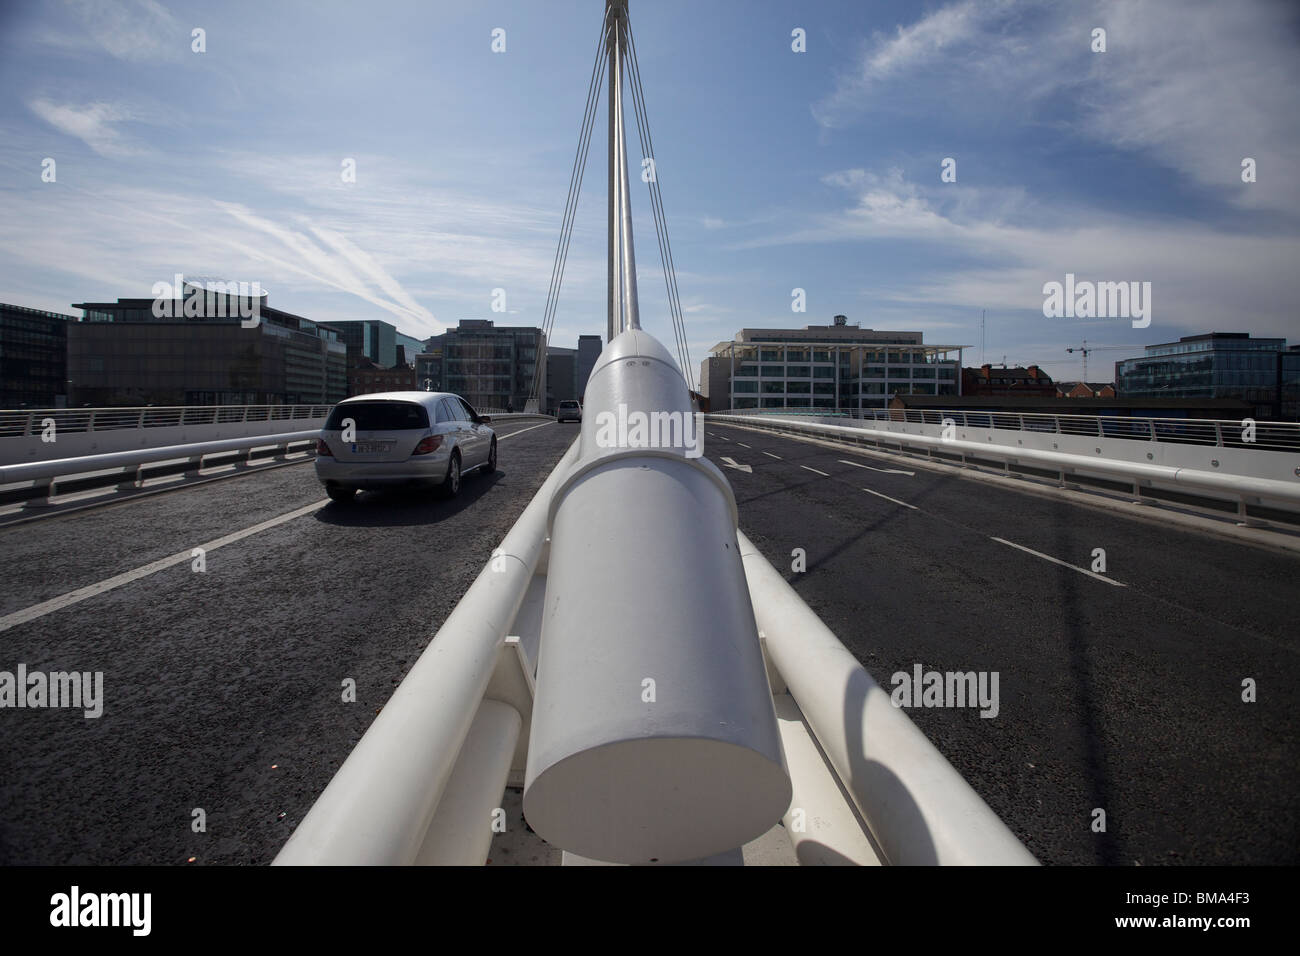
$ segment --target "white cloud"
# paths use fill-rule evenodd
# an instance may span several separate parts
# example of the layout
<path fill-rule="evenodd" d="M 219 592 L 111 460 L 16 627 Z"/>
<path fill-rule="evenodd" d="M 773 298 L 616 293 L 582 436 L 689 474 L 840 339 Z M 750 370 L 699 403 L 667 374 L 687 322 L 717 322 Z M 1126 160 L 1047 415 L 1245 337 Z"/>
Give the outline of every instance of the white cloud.
<path fill-rule="evenodd" d="M 1044 282 L 1062 280 L 1067 272 L 1097 281 L 1152 281 L 1154 326 L 1170 323 L 1201 328 L 1246 327 L 1257 334 L 1295 335 L 1295 306 L 1280 276 L 1289 276 L 1300 257 L 1300 237 L 1244 234 L 1189 221 L 1142 221 L 1062 206 L 1047 210 L 1029 208 L 1021 211 L 1021 223 L 1005 223 L 979 214 L 960 219 L 941 210 L 940 202 L 895 169 L 883 175 L 857 169 L 828 174 L 825 181 L 850 193 L 854 204 L 841 212 L 820 216 L 803 228 L 781 235 L 753 240 L 737 248 L 861 240 L 893 242 L 917 240 L 926 243 L 924 278 L 918 282 L 912 273 L 874 290 L 886 302 L 911 305 L 1041 311 Z M 987 202 L 972 188 L 963 204 L 967 212 L 987 206 L 1002 207 L 1000 199 Z M 1086 321 L 1042 320 L 1086 329 Z M 930 190 L 942 198 L 941 186 Z"/>
<path fill-rule="evenodd" d="M 1026 118 L 1063 127 L 1068 133 L 1145 156 L 1244 207 L 1300 214 L 1300 179 L 1291 175 L 1292 159 L 1300 149 L 1300 125 L 1295 122 L 1295 104 L 1300 91 L 1300 58 L 1295 56 L 1296 7 L 1259 1 L 1227 4 L 1204 0 L 1098 0 L 1092 3 L 1045 4 L 1038 0 L 1013 0 L 979 5 L 963 0 L 931 12 L 891 37 L 877 35 L 832 92 L 812 107 L 817 122 L 828 128 L 847 125 L 871 110 L 886 110 L 901 99 L 950 112 L 978 107 L 992 122 L 1001 113 L 1023 128 Z M 1240 160 L 1250 156 L 1258 161 L 1258 182 L 1242 184 Z M 1098 25 L 1107 29 L 1107 53 L 1091 52 L 1091 30 Z"/>
<path fill-rule="evenodd" d="M 99 102 L 80 107 L 56 103 L 38 97 L 27 104 L 33 113 L 59 131 L 82 140 L 95 152 L 108 158 L 118 158 L 133 155 L 139 152 L 113 124 L 134 118 L 132 111 L 122 105 Z"/>

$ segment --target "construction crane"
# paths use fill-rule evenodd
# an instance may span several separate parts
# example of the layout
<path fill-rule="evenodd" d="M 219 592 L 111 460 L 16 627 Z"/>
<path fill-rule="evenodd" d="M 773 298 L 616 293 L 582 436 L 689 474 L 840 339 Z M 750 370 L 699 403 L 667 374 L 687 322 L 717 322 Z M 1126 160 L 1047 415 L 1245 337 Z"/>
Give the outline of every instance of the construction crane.
<path fill-rule="evenodd" d="M 1072 353 L 1077 351 L 1082 353 L 1083 369 L 1083 382 L 1088 383 L 1088 375 L 1087 366 L 1089 353 L 1094 351 L 1111 350 L 1131 351 L 1133 347 L 1127 346 L 1088 346 L 1086 339 L 1084 339 L 1082 345 L 1078 347 L 1066 347 L 1067 353 Z"/>

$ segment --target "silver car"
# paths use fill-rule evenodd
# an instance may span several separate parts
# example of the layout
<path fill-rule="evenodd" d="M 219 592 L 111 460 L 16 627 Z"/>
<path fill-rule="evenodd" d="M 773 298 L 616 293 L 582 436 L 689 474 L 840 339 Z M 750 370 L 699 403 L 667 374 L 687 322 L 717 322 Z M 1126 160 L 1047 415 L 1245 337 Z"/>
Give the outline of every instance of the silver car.
<path fill-rule="evenodd" d="M 334 406 L 316 442 L 315 471 L 331 500 L 347 503 L 353 501 L 357 489 L 378 490 L 412 486 L 438 487 L 449 498 L 460 491 L 462 475 L 475 470 L 490 474 L 497 466 L 497 439 L 487 416 L 480 416 L 459 396 L 449 393 L 411 391 L 370 394 L 350 398 Z"/>
<path fill-rule="evenodd" d="M 557 423 L 563 423 L 567 421 L 571 421 L 582 422 L 582 409 L 580 403 L 574 400 L 562 400 L 558 406 L 556 416 Z"/>

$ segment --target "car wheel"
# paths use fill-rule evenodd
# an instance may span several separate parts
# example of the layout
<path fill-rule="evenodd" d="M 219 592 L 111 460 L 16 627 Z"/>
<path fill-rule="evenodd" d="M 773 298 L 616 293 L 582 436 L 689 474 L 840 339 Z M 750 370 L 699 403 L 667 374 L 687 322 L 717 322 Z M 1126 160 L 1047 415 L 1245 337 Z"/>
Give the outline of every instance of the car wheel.
<path fill-rule="evenodd" d="M 459 453 L 453 453 L 449 462 L 447 475 L 441 486 L 441 493 L 448 498 L 453 498 L 459 493 L 461 484 L 461 465 Z"/>
<path fill-rule="evenodd" d="M 352 504 L 355 500 L 356 489 L 330 486 L 326 488 L 327 495 L 332 500 L 341 504 Z"/>
<path fill-rule="evenodd" d="M 491 442 L 489 455 L 484 466 L 483 470 L 485 474 L 490 474 L 496 471 L 497 465 L 497 442 L 494 437 Z"/>

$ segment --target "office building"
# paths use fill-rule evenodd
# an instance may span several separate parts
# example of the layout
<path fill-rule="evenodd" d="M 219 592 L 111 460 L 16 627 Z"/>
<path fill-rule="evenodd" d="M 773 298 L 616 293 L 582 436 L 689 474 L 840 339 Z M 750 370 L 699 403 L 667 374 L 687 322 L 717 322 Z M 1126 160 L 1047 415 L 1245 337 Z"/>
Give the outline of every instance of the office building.
<path fill-rule="evenodd" d="M 526 327 L 497 327 L 492 320 L 465 319 L 444 334 L 441 363 L 443 390 L 458 394 L 477 409 L 514 409 L 522 412 L 536 385 L 536 394 L 544 398 L 547 392 L 546 363 L 539 361 L 545 347 L 545 337 L 541 329 Z"/>
<path fill-rule="evenodd" d="M 836 408 L 854 410 L 884 408 L 894 394 L 960 395 L 962 346 L 923 344 L 921 332 L 881 331 L 850 325 L 844 315 L 837 315 L 830 326 L 808 326 L 802 329 L 741 329 L 733 341 L 716 344 L 700 367 L 701 390 L 713 411 L 753 408 Z"/>
<path fill-rule="evenodd" d="M 1176 342 L 1147 346 L 1144 356 L 1117 361 L 1115 383 L 1120 397 L 1239 398 L 1254 406 L 1257 418 L 1283 418 L 1288 379 L 1294 397 L 1296 355 L 1283 338 L 1252 338 L 1249 333 L 1212 332 L 1182 337 Z M 1289 403 L 1295 418 L 1293 396 Z"/>
<path fill-rule="evenodd" d="M 0 303 L 0 409 L 63 407 L 66 403 L 67 389 L 66 359 L 67 353 L 67 325 L 77 321 L 74 316 Z"/>
<path fill-rule="evenodd" d="M 162 405 L 331 404 L 347 396 L 346 349 L 336 333 L 305 318 L 268 306 L 265 293 L 257 299 L 207 292 L 200 285 L 185 283 L 178 299 L 136 298 L 74 304 L 85 316 L 67 325 L 67 369 L 69 405 L 112 406 Z M 254 311 L 258 320 L 248 328 L 240 314 Z"/>
<path fill-rule="evenodd" d="M 587 382 L 603 348 L 604 341 L 601 335 L 579 335 L 578 339 L 577 354 L 575 365 L 575 377 L 577 397 L 581 399 L 585 392 Z"/>
<path fill-rule="evenodd" d="M 576 361 L 578 353 L 576 349 L 548 346 L 546 350 L 546 400 L 541 407 L 544 412 L 553 415 L 561 401 L 576 399 L 578 395 L 576 381 Z"/>
<path fill-rule="evenodd" d="M 337 332 L 347 348 L 347 361 L 349 369 L 359 367 L 363 357 L 383 368 L 388 369 L 400 364 L 405 365 L 414 364 L 416 355 L 425 350 L 424 345 L 420 340 L 400 332 L 393 324 L 382 320 L 369 319 L 321 322 L 316 323 L 320 326 Z M 403 354 L 399 360 L 399 345 Z"/>

